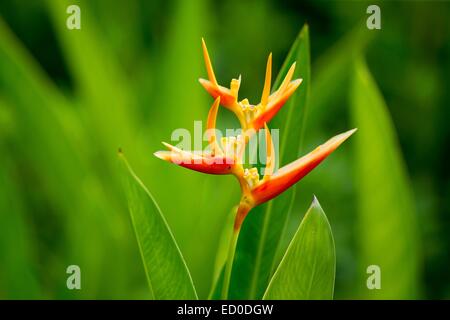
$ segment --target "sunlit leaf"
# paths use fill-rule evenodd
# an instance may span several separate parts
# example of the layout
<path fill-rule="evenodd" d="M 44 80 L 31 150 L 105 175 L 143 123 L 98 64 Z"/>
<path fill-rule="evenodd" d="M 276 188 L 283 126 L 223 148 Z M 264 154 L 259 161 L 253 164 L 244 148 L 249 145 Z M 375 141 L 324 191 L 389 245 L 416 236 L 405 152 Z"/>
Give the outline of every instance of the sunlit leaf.
<path fill-rule="evenodd" d="M 304 217 L 282 260 L 272 278 L 263 299 L 286 299 L 290 300 L 305 299 L 332 299 L 333 297 L 336 264 L 335 247 L 330 225 L 325 214 L 316 198 L 315 198 L 308 211 Z"/>
<path fill-rule="evenodd" d="M 159 300 L 172 299 L 197 299 L 197 295 L 188 269 L 176 242 L 164 217 L 155 201 L 150 193 L 129 166 L 124 156 L 121 152 L 119 156 L 122 162 L 125 173 L 126 189 L 128 200 L 130 213 L 151 293 L 151 298 Z"/>

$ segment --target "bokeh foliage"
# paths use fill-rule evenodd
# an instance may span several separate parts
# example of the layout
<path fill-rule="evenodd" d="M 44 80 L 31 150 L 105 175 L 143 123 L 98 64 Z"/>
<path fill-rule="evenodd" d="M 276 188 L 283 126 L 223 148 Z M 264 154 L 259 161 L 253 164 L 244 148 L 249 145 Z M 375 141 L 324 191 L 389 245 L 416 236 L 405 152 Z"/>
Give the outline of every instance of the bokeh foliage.
<path fill-rule="evenodd" d="M 206 38 L 220 83 L 225 83 L 243 73 L 242 95 L 255 101 L 261 94 L 266 54 L 273 51 L 275 75 L 304 22 L 309 24 L 311 47 L 311 89 L 302 152 L 306 152 L 329 137 L 353 126 L 356 101 L 362 103 L 372 95 L 364 85 L 355 83 L 355 74 L 369 70 L 373 75 L 373 86 L 384 98 L 387 121 L 377 127 L 376 118 L 366 120 L 369 130 L 381 130 L 380 134 L 358 132 L 345 149 L 339 150 L 298 185 L 290 219 L 280 246 L 286 247 L 311 201 L 313 193 L 317 195 L 330 221 L 336 245 L 337 263 L 335 297 L 340 298 L 378 298 L 364 288 L 367 251 L 375 250 L 400 277 L 386 276 L 384 285 L 404 283 L 390 298 L 450 298 L 450 182 L 448 165 L 450 130 L 450 94 L 447 78 L 450 73 L 450 9 L 446 2 L 379 2 L 382 12 L 382 30 L 364 31 L 367 2 L 329 1 L 226 1 L 222 3 L 204 0 L 182 1 L 88 1 L 76 0 L 19 1 L 7 0 L 0 3 L 0 213 L 0 298 L 150 298 L 121 183 L 117 149 L 122 148 L 138 174 L 157 200 L 165 215 L 189 267 L 200 298 L 207 297 L 213 276 L 215 256 L 223 226 L 232 207 L 238 200 L 238 186 L 232 177 L 206 176 L 167 164 L 153 157 L 152 153 L 161 148 L 160 141 L 169 140 L 173 128 L 193 129 L 193 120 L 205 119 L 211 100 L 196 80 L 205 76 L 199 38 Z M 399 192 L 398 199 L 409 198 L 414 206 L 393 205 L 391 215 L 384 211 L 378 218 L 372 208 L 365 210 L 359 194 L 371 185 L 360 184 L 361 174 L 372 169 L 360 167 L 365 158 L 373 160 L 380 182 Z M 82 30 L 69 32 L 65 25 L 67 4 L 76 4 L 82 8 Z M 69 291 L 66 287 L 66 266 L 79 264 L 82 271 L 82 291 Z M 400 261 L 397 249 L 404 239 L 412 239 L 411 254 Z M 220 110 L 221 127 L 236 126 L 236 120 L 225 110 Z M 402 168 L 384 168 L 380 164 L 386 157 L 400 163 Z M 400 188 L 390 185 L 393 175 L 402 181 Z M 367 62 L 367 68 L 360 65 L 363 55 Z M 407 215 L 396 216 L 400 207 Z M 393 138 L 394 143 L 386 142 L 385 135 Z M 367 204 L 374 200 L 365 194 Z"/>

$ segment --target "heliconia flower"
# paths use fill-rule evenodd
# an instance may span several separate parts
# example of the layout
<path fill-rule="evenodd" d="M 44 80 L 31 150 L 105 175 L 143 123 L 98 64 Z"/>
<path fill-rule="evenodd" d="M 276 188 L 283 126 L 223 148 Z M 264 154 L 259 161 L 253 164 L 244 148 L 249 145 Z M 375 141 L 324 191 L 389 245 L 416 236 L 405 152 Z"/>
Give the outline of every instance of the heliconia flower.
<path fill-rule="evenodd" d="M 240 161 L 241 156 L 244 149 L 244 141 L 239 137 L 227 137 L 222 139 L 222 144 L 225 150 L 222 150 L 217 141 L 215 131 L 217 113 L 220 102 L 220 96 L 214 102 L 209 112 L 207 122 L 207 129 L 209 145 L 211 149 L 209 152 L 203 152 L 200 154 L 193 152 L 183 150 L 164 142 L 163 143 L 170 151 L 158 151 L 153 154 L 161 159 L 195 171 L 211 174 L 231 174 L 240 172 L 242 165 Z"/>
<path fill-rule="evenodd" d="M 243 178 L 247 183 L 248 186 L 242 189 L 243 193 L 235 222 L 235 229 L 239 229 L 247 213 L 254 207 L 270 200 L 282 193 L 309 173 L 345 141 L 349 137 L 358 129 L 353 129 L 332 138 L 308 154 L 281 168 L 277 172 L 273 173 L 274 163 L 273 158 L 273 145 L 269 131 L 266 126 L 266 143 L 267 149 L 266 153 L 268 158 L 266 162 L 266 169 L 263 179 L 260 180 L 256 168 L 246 170 Z"/>
<path fill-rule="evenodd" d="M 351 130 L 336 136 L 324 143 L 308 154 L 274 172 L 275 164 L 275 153 L 271 135 L 266 123 L 271 120 L 301 83 L 301 78 L 291 81 L 295 70 L 295 63 L 291 66 L 279 88 L 270 95 L 271 84 L 272 54 L 269 55 L 266 68 L 265 80 L 260 103 L 252 106 L 246 98 L 238 102 L 238 94 L 241 78 L 232 80 L 229 88 L 220 86 L 217 82 L 205 43 L 202 38 L 203 53 L 209 80 L 200 79 L 200 82 L 215 99 L 209 111 L 206 128 L 210 151 L 201 153 L 182 150 L 167 143 L 162 143 L 170 150 L 155 152 L 157 157 L 195 171 L 212 174 L 232 174 L 237 177 L 241 187 L 242 194 L 235 220 L 235 231 L 239 231 L 245 217 L 251 209 L 272 199 L 291 187 L 316 167 L 357 130 Z M 242 156 L 252 131 L 257 131 L 265 126 L 266 138 L 266 165 L 263 178 L 260 179 L 257 168 L 243 169 Z M 218 141 L 216 134 L 216 118 L 220 104 L 234 112 L 241 124 L 244 134 L 236 137 L 225 137 Z"/>
<path fill-rule="evenodd" d="M 243 130 L 250 129 L 258 130 L 263 127 L 265 123 L 269 122 L 281 108 L 302 82 L 302 78 L 291 81 L 295 70 L 296 62 L 291 66 L 279 88 L 274 93 L 270 94 L 271 86 L 272 54 L 269 54 L 266 69 L 266 73 L 264 86 L 260 103 L 254 105 L 249 103 L 248 99 L 238 100 L 238 93 L 241 81 L 241 76 L 237 79 L 232 79 L 229 89 L 218 84 L 213 69 L 209 54 L 204 39 L 202 40 L 203 53 L 208 76 L 208 80 L 204 79 L 198 79 L 202 85 L 214 99 L 220 96 L 222 105 L 235 113 L 239 120 Z"/>

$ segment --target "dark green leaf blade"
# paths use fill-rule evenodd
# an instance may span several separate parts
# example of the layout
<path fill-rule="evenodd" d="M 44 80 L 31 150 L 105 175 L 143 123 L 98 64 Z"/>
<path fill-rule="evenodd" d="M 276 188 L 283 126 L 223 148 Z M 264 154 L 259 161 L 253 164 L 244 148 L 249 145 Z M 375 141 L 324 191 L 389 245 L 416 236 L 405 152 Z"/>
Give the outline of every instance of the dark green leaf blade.
<path fill-rule="evenodd" d="M 297 299 L 332 299 L 333 297 L 336 264 L 335 247 L 331 229 L 327 218 L 316 198 L 315 197 L 308 211 L 302 221 L 283 258 L 271 280 L 263 299 L 269 299 L 273 300 L 284 299 L 292 300 Z"/>
<path fill-rule="evenodd" d="M 146 274 L 151 292 L 151 297 L 158 300 L 173 299 L 197 299 L 197 295 L 189 271 L 176 242 L 164 217 L 155 201 L 150 193 L 129 166 L 124 156 L 120 152 L 119 156 L 126 171 L 126 188 L 130 212 L 139 247 L 142 257 Z"/>
<path fill-rule="evenodd" d="M 244 223 L 239 239 L 232 276 L 230 295 L 230 299 L 256 299 L 261 298 L 269 280 L 276 266 L 275 258 L 277 253 L 281 237 L 284 231 L 295 195 L 295 186 L 290 189 L 270 202 L 257 207 L 252 210 Z M 284 165 L 298 158 L 300 152 L 305 126 L 307 100 L 309 95 L 310 73 L 309 32 L 306 24 L 300 32 L 290 50 L 272 88 L 276 90 L 286 74 L 290 66 L 296 61 L 296 70 L 293 78 L 302 78 L 303 82 L 292 97 L 288 101 L 269 124 L 269 128 L 280 129 L 280 141 L 279 166 Z"/>

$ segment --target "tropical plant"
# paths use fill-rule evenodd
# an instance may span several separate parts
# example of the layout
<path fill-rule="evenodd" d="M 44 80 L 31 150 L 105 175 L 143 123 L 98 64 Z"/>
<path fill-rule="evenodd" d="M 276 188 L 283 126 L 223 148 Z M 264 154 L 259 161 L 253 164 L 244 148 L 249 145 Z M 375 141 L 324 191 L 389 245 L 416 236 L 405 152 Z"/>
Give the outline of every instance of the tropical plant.
<path fill-rule="evenodd" d="M 271 93 L 272 53 L 268 57 L 263 91 L 260 102 L 256 105 L 250 104 L 248 99 L 239 100 L 238 95 L 241 79 L 232 79 L 230 89 L 219 85 L 216 79 L 205 42 L 202 38 L 203 54 L 209 80 L 200 79 L 200 82 L 215 100 L 209 111 L 207 122 L 208 150 L 204 152 L 187 151 L 163 142 L 169 150 L 155 152 L 156 157 L 202 173 L 221 175 L 230 174 L 236 177 L 241 188 L 241 198 L 234 214 L 234 222 L 228 247 L 220 291 L 222 299 L 228 299 L 235 253 L 241 227 L 247 215 L 252 209 L 273 199 L 299 181 L 331 154 L 336 148 L 356 131 L 356 129 L 337 135 L 308 154 L 275 171 L 276 154 L 270 132 L 267 124 L 283 106 L 289 98 L 302 83 L 302 79 L 292 80 L 297 62 L 292 63 L 278 89 Z M 334 243 L 329 223 L 316 198 L 311 206 L 266 289 L 264 298 L 277 299 L 331 299 L 333 295 L 335 271 Z M 173 278 L 169 281 L 179 281 L 184 284 L 175 292 L 170 291 L 171 295 L 165 296 L 168 290 L 161 289 L 162 293 L 155 296 L 157 298 L 191 298 L 196 296 L 189 272 L 167 224 L 153 197 L 130 170 L 135 182 L 129 189 L 135 191 L 129 192 L 130 210 L 151 289 L 155 293 L 153 277 L 158 276 L 162 269 L 155 270 L 160 263 L 169 266 L 163 270 L 179 267 L 172 272 L 178 274 L 183 280 Z M 266 159 L 263 178 L 260 179 L 257 167 L 245 168 L 242 159 L 248 143 L 263 127 L 265 131 Z M 220 104 L 232 111 L 239 120 L 243 133 L 237 136 L 223 137 L 219 143 L 216 133 L 216 120 Z M 306 26 L 299 34 L 299 42 L 308 41 L 308 30 Z M 169 249 L 162 255 L 155 245 L 156 240 L 161 247 Z M 136 191 L 136 184 L 147 193 L 147 197 Z M 293 51 L 298 47 L 309 47 L 308 44 L 295 43 Z M 219 288 L 215 282 L 212 294 Z M 294 118 L 298 108 L 292 111 Z M 171 283 L 167 283 L 164 288 L 170 287 Z M 218 268 L 224 268 L 219 263 Z M 164 240 L 159 238 L 159 233 Z"/>

